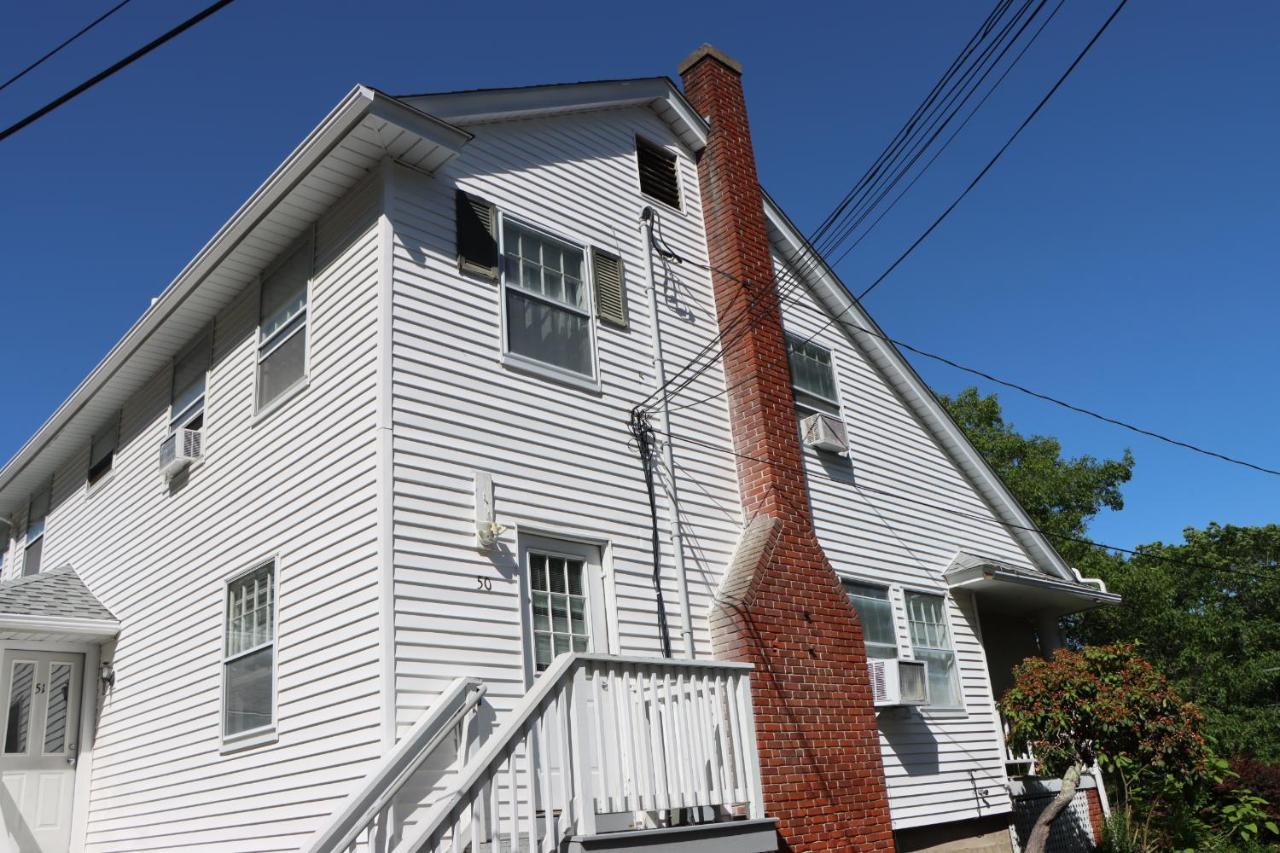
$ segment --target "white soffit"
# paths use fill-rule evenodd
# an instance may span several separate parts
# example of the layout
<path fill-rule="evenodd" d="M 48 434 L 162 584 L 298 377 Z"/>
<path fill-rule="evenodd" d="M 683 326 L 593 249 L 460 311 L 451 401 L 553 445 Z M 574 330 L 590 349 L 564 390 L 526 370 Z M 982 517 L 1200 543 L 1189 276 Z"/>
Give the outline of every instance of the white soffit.
<path fill-rule="evenodd" d="M 649 107 L 670 126 L 679 139 L 693 152 L 701 151 L 706 145 L 708 124 L 692 107 L 668 77 L 654 77 L 611 81 L 588 82 L 400 96 L 400 100 L 418 109 L 457 124 L 466 125 L 633 106 Z"/>
<path fill-rule="evenodd" d="M 472 138 L 469 133 L 368 87 L 358 85 L 343 99 L 235 213 L 28 442 L 0 470 L 0 519 L 22 512 L 31 496 L 49 487 L 55 471 L 84 448 L 117 411 L 252 282 L 259 271 L 293 243 L 320 216 L 388 156 L 428 173 L 446 163 Z"/>
<path fill-rule="evenodd" d="M 995 518 L 1006 526 L 1010 534 L 1023 548 L 1040 571 L 1073 582 L 1076 576 L 1046 537 L 1035 530 L 1033 522 L 982 456 L 973 446 L 918 374 L 896 347 L 885 339 L 883 332 L 824 261 L 816 259 L 806 240 L 773 199 L 765 193 L 765 215 L 774 249 L 796 269 L 807 271 L 803 278 L 808 288 L 831 315 L 838 316 L 837 323 L 897 393 L 992 509 Z"/>

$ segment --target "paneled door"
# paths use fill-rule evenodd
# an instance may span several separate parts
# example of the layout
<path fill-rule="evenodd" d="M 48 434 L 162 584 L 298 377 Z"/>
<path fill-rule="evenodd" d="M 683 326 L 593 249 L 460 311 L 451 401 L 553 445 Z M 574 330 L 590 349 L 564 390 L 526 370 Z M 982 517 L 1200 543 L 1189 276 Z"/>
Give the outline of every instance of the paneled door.
<path fill-rule="evenodd" d="M 3 834 L 0 849 L 34 853 L 66 853 L 69 845 L 79 730 L 80 700 L 84 660 L 80 654 L 11 650 L 4 652 L 0 688 L 0 706 L 4 712 L 0 757 L 0 810 L 3 814 Z"/>

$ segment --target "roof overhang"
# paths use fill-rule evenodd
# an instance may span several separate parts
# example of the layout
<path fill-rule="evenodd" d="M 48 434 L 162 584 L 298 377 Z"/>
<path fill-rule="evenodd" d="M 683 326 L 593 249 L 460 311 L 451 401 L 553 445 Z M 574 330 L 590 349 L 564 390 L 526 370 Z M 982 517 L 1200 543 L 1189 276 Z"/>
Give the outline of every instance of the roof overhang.
<path fill-rule="evenodd" d="M 1028 554 L 1035 565 L 1048 574 L 1068 581 L 1074 579 L 1074 573 L 1045 536 L 1037 531 L 1033 522 L 994 471 L 968 440 L 919 375 L 866 312 L 826 263 L 812 249 L 805 238 L 772 198 L 765 193 L 765 212 L 771 240 L 776 251 L 796 269 L 805 271 L 803 278 L 811 291 L 884 378 L 897 392 L 912 412 L 932 434 L 945 452 L 991 508 L 997 521 L 1003 525 Z"/>
<path fill-rule="evenodd" d="M 208 242 L 90 374 L 0 472 L 0 517 L 12 516 L 31 496 L 47 487 L 55 471 L 84 446 L 122 406 L 251 282 L 261 269 L 307 230 L 328 208 L 388 157 L 430 173 L 449 160 L 473 137 L 466 131 L 369 87 L 357 86 L 337 105 Z"/>
<path fill-rule="evenodd" d="M 68 639 L 91 642 L 104 642 L 118 636 L 121 626 L 118 621 L 71 617 L 0 613 L 0 638 L 24 640 L 35 639 L 64 640 Z"/>
<path fill-rule="evenodd" d="M 1076 576 L 1071 580 L 1065 580 L 962 553 L 953 562 L 943 575 L 950 589 L 962 589 L 975 593 L 983 602 L 1002 612 L 1029 616 L 1042 614 L 1058 616 L 1120 603 L 1121 596 L 1108 592 L 1101 581 L 1091 581 Z"/>
<path fill-rule="evenodd" d="M 677 136 L 691 151 L 698 152 L 705 148 L 709 126 L 668 77 L 654 77 L 622 80 L 589 82 L 401 96 L 400 100 L 416 108 L 457 124 L 468 125 L 597 110 L 640 106 L 650 108 L 669 125 Z"/>

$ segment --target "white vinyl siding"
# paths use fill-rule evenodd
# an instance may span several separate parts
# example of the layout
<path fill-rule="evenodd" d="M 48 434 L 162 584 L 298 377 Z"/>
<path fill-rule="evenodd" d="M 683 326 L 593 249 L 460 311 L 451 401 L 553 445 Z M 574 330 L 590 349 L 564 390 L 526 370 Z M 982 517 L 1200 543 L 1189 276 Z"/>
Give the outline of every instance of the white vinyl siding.
<path fill-rule="evenodd" d="M 259 327 L 258 360 L 258 391 L 257 404 L 259 408 L 267 406 L 306 379 L 307 365 L 308 284 L 311 272 L 312 250 L 311 241 L 307 240 L 262 281 Z"/>
<path fill-rule="evenodd" d="M 897 633 L 894 622 L 893 606 L 888 588 L 846 580 L 845 588 L 851 602 L 858 613 L 862 627 L 868 658 L 877 659 L 889 659 L 898 657 Z"/>
<path fill-rule="evenodd" d="M 44 564 L 70 564 L 125 627 L 111 656 L 117 680 L 102 708 L 93 750 L 87 852 L 298 850 L 383 754 L 383 726 L 377 442 L 380 196 L 375 176 L 338 198 L 315 225 L 315 258 L 307 308 L 309 392 L 256 416 L 259 303 L 258 269 L 238 268 L 242 294 L 215 317 L 206 386 L 205 418 L 218 432 L 198 471 L 168 487 L 156 468 L 157 450 L 170 432 L 174 364 L 157 362 L 153 379 L 125 404 L 111 488 L 87 498 L 83 487 L 89 447 L 55 477 Z M 228 572 L 253 566 L 266 554 L 279 554 L 275 656 L 276 741 L 224 746 L 222 710 L 224 638 Z M 185 330 L 175 347 L 180 354 L 210 329 L 204 325 Z M 291 250 L 287 244 L 259 258 L 264 269 Z"/>
<path fill-rule="evenodd" d="M 229 582 L 227 590 L 223 698 L 223 738 L 231 738 L 274 726 L 274 681 L 276 596 L 275 591 L 275 565 L 273 560 Z"/>
<path fill-rule="evenodd" d="M 507 352 L 509 356 L 556 371 L 591 379 L 594 373 L 590 303 L 584 278 L 585 254 L 583 249 L 525 226 L 504 215 L 502 233 L 502 274 Z"/>
<path fill-rule="evenodd" d="M 912 650 L 915 659 L 927 663 L 929 705 L 945 707 L 958 707 L 962 705 L 957 677 L 955 655 L 946 618 L 944 596 L 907 592 L 905 600 Z"/>

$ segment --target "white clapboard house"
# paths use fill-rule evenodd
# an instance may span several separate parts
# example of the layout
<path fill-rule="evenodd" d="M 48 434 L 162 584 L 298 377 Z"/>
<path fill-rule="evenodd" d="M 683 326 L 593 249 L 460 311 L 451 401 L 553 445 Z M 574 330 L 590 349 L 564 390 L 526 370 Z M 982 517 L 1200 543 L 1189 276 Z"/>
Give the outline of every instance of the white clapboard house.
<path fill-rule="evenodd" d="M 717 657 L 707 620 L 746 525 L 734 399 L 715 346 L 726 318 L 717 316 L 705 209 L 718 178 L 699 161 L 717 129 L 667 77 L 396 97 L 360 85 L 350 92 L 223 226 L 1 472 L 1 848 L 23 851 L 645 850 L 772 851 L 801 825 L 770 775 L 759 665 Z M 853 832 L 792 849 L 1009 849 L 1014 784 L 994 701 L 1017 659 L 1055 646 L 1057 616 L 1115 600 L 1066 566 L 947 416 L 925 385 L 766 195 L 758 210 L 778 274 L 795 410 L 783 411 L 804 461 L 814 530 L 861 620 L 866 649 L 851 649 L 880 749 L 862 764 L 888 799 L 868 806 L 893 832 L 866 844 Z M 645 400 L 655 439 L 653 512 L 630 418 Z M 680 392 L 654 394 L 700 353 L 713 354 Z M 693 59 L 732 63 L 708 48 Z"/>

